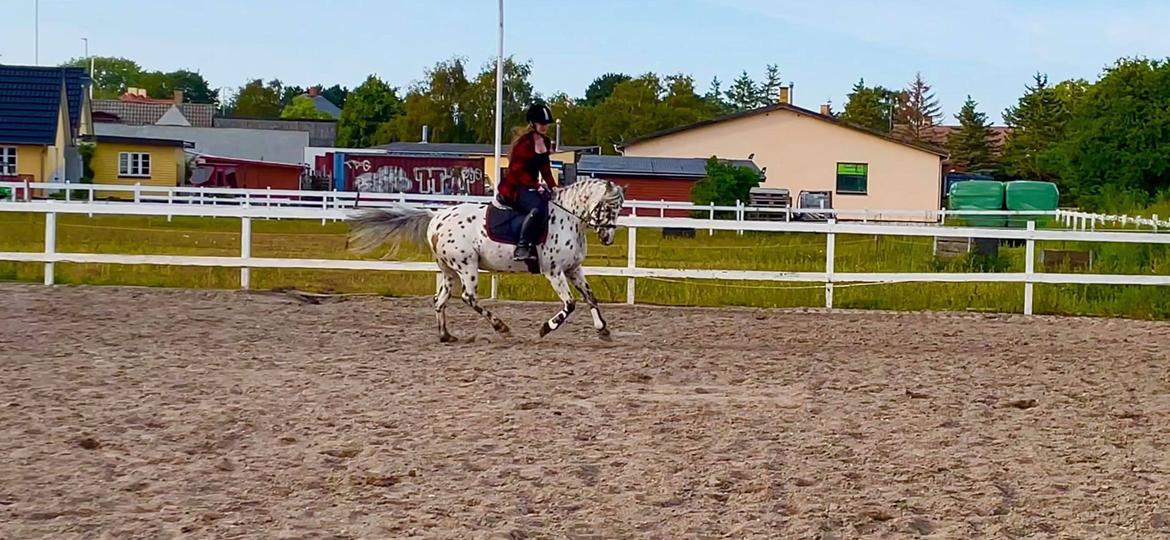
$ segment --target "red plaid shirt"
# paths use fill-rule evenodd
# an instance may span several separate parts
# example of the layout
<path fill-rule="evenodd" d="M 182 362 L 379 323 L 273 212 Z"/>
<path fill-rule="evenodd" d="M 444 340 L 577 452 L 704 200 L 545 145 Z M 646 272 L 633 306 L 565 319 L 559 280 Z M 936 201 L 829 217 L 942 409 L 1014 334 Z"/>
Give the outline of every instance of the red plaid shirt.
<path fill-rule="evenodd" d="M 550 162 L 551 142 L 549 138 L 532 131 L 522 137 L 510 148 L 508 169 L 498 188 L 498 192 L 503 199 L 510 200 L 514 198 L 516 194 L 525 189 L 535 189 L 539 187 L 539 179 L 542 174 L 549 188 L 556 187 L 556 182 L 552 172 Z M 536 147 L 538 138 L 543 139 L 543 152 L 538 152 Z"/>

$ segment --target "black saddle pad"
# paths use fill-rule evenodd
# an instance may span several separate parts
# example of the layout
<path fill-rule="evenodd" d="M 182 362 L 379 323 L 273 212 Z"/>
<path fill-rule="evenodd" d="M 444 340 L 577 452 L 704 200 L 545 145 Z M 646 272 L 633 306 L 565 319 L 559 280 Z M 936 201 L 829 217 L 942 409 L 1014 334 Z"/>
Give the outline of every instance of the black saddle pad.
<path fill-rule="evenodd" d="M 524 216 L 512 208 L 501 208 L 489 203 L 486 210 L 485 229 L 489 238 L 496 242 L 512 245 L 518 244 Z M 547 238 L 547 222 L 538 224 L 538 244 L 542 246 Z"/>

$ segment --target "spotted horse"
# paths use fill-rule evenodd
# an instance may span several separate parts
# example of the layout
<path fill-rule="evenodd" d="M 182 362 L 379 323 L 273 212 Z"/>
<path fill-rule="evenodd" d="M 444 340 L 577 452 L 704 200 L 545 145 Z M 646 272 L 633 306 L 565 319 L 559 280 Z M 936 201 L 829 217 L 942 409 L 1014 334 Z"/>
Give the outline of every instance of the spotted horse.
<path fill-rule="evenodd" d="M 350 218 L 349 248 L 356 253 L 368 253 L 384 243 L 404 241 L 429 247 L 441 272 L 434 301 L 441 343 L 458 341 L 448 330 L 446 306 L 458 281 L 462 289 L 462 301 L 488 320 L 498 334 L 509 335 L 509 326 L 478 302 L 476 293 L 480 270 L 507 273 L 520 273 L 538 271 L 546 277 L 562 302 L 561 309 L 541 326 L 539 334 L 542 338 L 563 325 L 576 306 L 570 282 L 590 306 L 594 327 L 602 339 L 610 340 L 610 332 L 581 267 L 586 255 L 586 234 L 589 229 L 595 230 L 602 245 L 612 245 L 617 222 L 624 200 L 624 189 L 608 180 L 586 179 L 552 190 L 548 223 L 543 235 L 544 239 L 537 247 L 538 267 L 532 269 L 523 261 L 513 261 L 513 244 L 493 239 L 488 229 L 488 215 L 493 209 L 477 203 L 458 204 L 436 212 L 404 205 L 356 211 Z"/>

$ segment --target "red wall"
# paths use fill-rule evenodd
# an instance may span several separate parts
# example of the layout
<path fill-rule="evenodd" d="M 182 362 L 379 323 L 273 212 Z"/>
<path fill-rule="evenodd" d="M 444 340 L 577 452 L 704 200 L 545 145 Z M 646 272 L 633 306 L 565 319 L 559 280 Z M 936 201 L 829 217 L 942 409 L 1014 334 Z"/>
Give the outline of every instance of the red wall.
<path fill-rule="evenodd" d="M 698 179 L 682 178 L 656 178 L 611 176 L 596 175 L 600 178 L 612 181 L 625 189 L 625 200 L 654 201 L 664 200 L 668 201 L 691 202 L 690 190 Z M 668 217 L 690 217 L 689 212 L 684 210 L 666 210 L 663 216 Z M 637 216 L 656 217 L 660 215 L 658 209 L 640 209 L 637 210 Z"/>
<path fill-rule="evenodd" d="M 300 190 L 300 170 L 288 167 L 280 167 L 257 164 L 242 164 L 236 166 L 236 177 L 240 188 L 255 189 L 262 189 L 266 188 L 288 190 Z"/>
<path fill-rule="evenodd" d="M 484 159 L 471 158 L 423 157 L 354 154 L 345 156 L 345 185 L 347 191 L 398 193 L 426 193 L 468 195 L 485 195 Z M 317 163 L 328 174 L 332 174 L 333 152 L 317 159 Z"/>

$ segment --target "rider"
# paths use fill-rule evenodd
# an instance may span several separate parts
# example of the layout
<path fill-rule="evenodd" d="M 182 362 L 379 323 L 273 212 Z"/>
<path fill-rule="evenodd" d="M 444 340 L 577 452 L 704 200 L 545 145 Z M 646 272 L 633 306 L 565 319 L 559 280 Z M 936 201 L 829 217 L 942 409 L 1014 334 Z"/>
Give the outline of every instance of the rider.
<path fill-rule="evenodd" d="M 526 112 L 527 128 L 513 141 L 509 155 L 509 164 L 507 172 L 498 187 L 498 195 L 502 202 L 525 215 L 513 259 L 519 261 L 536 259 L 534 247 L 539 227 L 547 221 L 549 190 L 557 185 L 550 166 L 551 141 L 547 135 L 548 127 L 553 120 L 551 110 L 543 104 L 534 104 Z M 539 181 L 542 175 L 545 186 Z"/>

